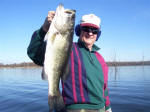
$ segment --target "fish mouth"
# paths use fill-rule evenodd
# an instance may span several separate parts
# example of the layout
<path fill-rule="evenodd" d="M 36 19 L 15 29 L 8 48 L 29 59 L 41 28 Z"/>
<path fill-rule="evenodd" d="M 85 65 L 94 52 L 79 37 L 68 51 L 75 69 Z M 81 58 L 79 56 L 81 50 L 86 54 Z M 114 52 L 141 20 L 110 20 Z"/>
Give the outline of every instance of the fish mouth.
<path fill-rule="evenodd" d="M 67 11 L 67 8 L 64 12 L 68 14 L 73 14 L 77 11 L 75 10 L 70 10 L 68 9 Z"/>
<path fill-rule="evenodd" d="M 63 12 L 69 15 L 73 20 L 75 17 L 76 10 L 71 10 L 67 9 Z"/>

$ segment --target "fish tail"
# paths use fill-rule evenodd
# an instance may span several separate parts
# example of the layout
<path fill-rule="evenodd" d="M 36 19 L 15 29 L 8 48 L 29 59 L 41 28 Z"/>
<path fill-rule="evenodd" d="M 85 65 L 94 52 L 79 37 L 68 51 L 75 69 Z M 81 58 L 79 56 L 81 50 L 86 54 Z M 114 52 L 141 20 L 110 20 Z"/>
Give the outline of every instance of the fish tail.
<path fill-rule="evenodd" d="M 53 112 L 54 110 L 58 111 L 62 110 L 65 106 L 63 99 L 61 95 L 55 96 L 48 95 L 48 100 L 50 112 Z"/>

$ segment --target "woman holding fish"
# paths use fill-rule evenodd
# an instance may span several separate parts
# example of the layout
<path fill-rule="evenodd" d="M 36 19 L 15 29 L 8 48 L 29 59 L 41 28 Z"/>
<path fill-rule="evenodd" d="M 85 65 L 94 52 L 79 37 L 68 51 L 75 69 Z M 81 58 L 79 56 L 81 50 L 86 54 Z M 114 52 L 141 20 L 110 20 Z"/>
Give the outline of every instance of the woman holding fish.
<path fill-rule="evenodd" d="M 102 56 L 98 53 L 99 47 L 94 44 L 99 38 L 101 33 L 101 22 L 100 18 L 93 14 L 83 15 L 79 24 L 75 26 L 75 34 L 79 37 L 78 42 L 74 42 L 70 44 L 67 43 L 68 46 L 71 45 L 71 49 L 68 53 L 62 53 L 59 55 L 67 54 L 65 57 L 68 55 L 68 59 L 64 59 L 66 61 L 63 67 L 59 73 L 63 73 L 60 76 L 62 80 L 62 95 L 63 103 L 61 102 L 61 98 L 57 99 L 59 94 L 57 90 L 53 93 L 54 89 L 49 88 L 49 99 L 50 111 L 56 110 L 58 112 L 111 112 L 110 102 L 108 94 L 108 83 L 107 85 L 108 77 L 108 68 Z M 52 11 L 49 12 L 47 17 L 44 23 L 40 29 L 34 32 L 30 44 L 28 48 L 28 55 L 33 61 L 35 63 L 42 66 L 47 66 L 45 60 L 49 57 L 45 54 L 48 52 L 48 48 L 53 50 L 53 44 L 58 43 L 54 41 L 60 41 L 56 38 L 63 38 L 63 34 L 61 30 L 65 28 L 62 28 L 51 36 L 51 43 L 49 47 L 47 45 L 49 41 L 44 42 L 44 38 L 49 38 L 45 36 L 51 34 L 52 28 L 54 29 L 53 25 L 57 27 L 54 21 L 56 19 L 57 9 L 56 12 Z M 47 68 L 52 68 L 48 74 L 47 79 L 50 80 L 49 76 L 54 67 L 60 64 L 60 61 L 53 67 L 51 67 L 53 63 L 51 61 L 56 58 L 51 58 L 49 62 L 51 65 Z M 49 83 L 49 86 L 54 86 L 56 83 Z M 49 54 L 57 54 L 55 57 L 60 53 L 53 53 L 56 49 Z M 63 43 L 59 43 L 61 48 Z M 59 84 L 56 84 L 55 88 L 57 88 Z M 64 11 L 69 14 L 72 12 Z M 46 73 L 46 69 L 44 69 L 45 75 Z M 64 57 L 63 55 L 59 57 Z M 57 76 L 52 76 L 55 78 Z M 52 80 L 48 82 L 52 82 Z M 56 60 L 57 61 L 58 57 Z"/>

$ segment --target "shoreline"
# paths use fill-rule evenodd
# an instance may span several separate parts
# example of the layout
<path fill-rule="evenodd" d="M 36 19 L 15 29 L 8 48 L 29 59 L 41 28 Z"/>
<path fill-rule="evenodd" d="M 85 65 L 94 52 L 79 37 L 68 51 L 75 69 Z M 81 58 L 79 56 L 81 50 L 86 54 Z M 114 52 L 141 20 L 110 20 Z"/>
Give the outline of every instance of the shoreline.
<path fill-rule="evenodd" d="M 121 61 L 123 62 L 106 62 L 108 66 L 145 66 L 150 65 L 150 61 L 135 61 L 125 62 Z M 40 67 L 42 66 L 37 65 L 32 62 L 22 62 L 24 63 L 20 63 L 8 64 L 4 64 L 0 63 L 0 68 L 14 68 L 18 67 L 23 68 L 30 68 L 37 67 L 35 68 Z"/>

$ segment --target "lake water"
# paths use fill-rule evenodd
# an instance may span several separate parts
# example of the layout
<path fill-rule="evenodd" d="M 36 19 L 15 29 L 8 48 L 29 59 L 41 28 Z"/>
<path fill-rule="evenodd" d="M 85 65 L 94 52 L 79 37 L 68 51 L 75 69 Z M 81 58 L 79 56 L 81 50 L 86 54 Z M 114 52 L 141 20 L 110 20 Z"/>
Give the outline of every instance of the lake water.
<path fill-rule="evenodd" d="M 47 103 L 48 91 L 48 86 L 47 81 L 43 81 L 41 78 L 41 68 L 1 68 L 0 71 L 0 112 L 48 112 L 49 108 Z M 111 103 L 112 111 L 115 112 L 150 112 L 150 66 L 131 66 L 127 67 L 117 67 L 117 72 L 114 71 L 114 67 L 109 67 L 109 91 Z"/>

